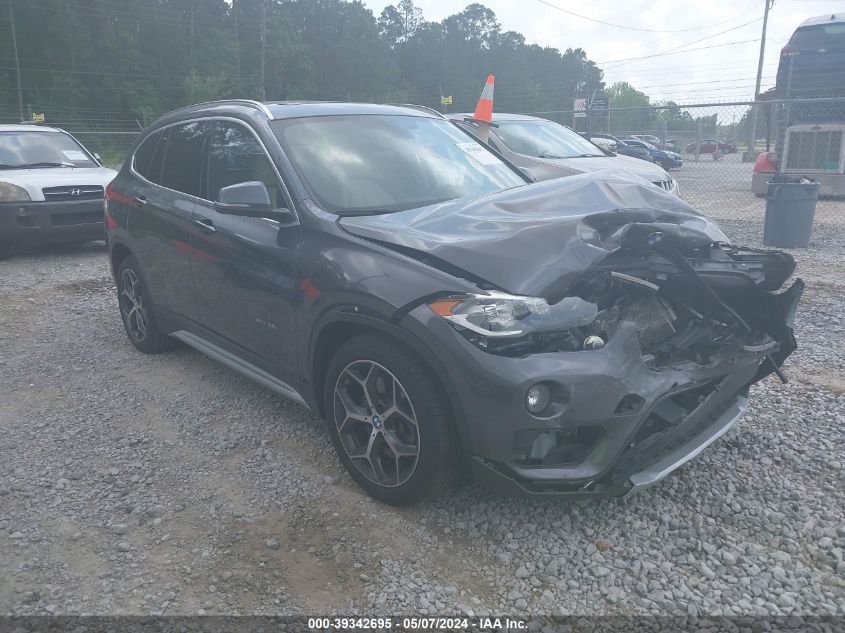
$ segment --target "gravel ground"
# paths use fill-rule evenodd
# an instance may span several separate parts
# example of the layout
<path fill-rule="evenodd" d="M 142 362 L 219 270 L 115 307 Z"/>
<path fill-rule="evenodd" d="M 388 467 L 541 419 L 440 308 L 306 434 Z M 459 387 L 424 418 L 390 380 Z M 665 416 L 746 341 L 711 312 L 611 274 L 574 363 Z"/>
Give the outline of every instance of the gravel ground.
<path fill-rule="evenodd" d="M 32 251 L 0 263 L 0 564 L 0 614 L 230 614 L 503 612 L 515 614 L 845 614 L 845 316 L 845 231 L 839 222 L 819 224 L 813 248 L 795 253 L 809 287 L 797 319 L 801 349 L 787 363 L 793 382 L 784 386 L 770 378 L 754 387 L 747 417 L 721 441 L 658 486 L 626 501 L 543 502 L 507 499 L 469 485 L 414 509 L 396 510 L 367 499 L 342 470 L 319 419 L 186 347 L 152 358 L 136 352 L 124 335 L 102 244 Z M 753 200 L 723 220 L 736 242 L 759 245 L 760 203 Z"/>

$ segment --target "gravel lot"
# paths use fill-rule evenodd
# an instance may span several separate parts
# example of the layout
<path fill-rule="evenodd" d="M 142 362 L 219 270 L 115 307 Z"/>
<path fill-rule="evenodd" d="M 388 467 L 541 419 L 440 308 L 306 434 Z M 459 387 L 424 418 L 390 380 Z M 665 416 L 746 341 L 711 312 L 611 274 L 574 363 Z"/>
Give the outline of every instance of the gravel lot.
<path fill-rule="evenodd" d="M 561 614 L 845 614 L 845 278 L 842 203 L 832 204 L 819 223 L 813 248 L 795 253 L 809 288 L 797 318 L 801 348 L 787 364 L 792 383 L 785 386 L 770 378 L 753 388 L 753 404 L 741 425 L 659 486 L 628 501 L 541 502 L 506 499 L 469 485 L 415 509 L 396 510 L 368 500 L 341 469 L 321 422 L 303 410 L 186 347 L 153 358 L 136 352 L 124 335 L 102 244 L 31 251 L 0 263 L 0 539 L 0 614 L 164 614 L 428 613 L 454 611 Z M 760 242 L 761 202 L 747 194 L 733 195 L 731 207 L 702 205 L 712 214 L 726 208 L 723 225 L 737 242 L 756 245 Z"/>

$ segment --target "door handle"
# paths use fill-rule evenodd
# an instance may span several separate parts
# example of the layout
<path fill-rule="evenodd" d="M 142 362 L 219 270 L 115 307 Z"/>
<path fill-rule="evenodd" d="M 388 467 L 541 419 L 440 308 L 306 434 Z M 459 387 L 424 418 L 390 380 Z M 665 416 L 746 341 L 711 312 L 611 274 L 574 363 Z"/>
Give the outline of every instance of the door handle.
<path fill-rule="evenodd" d="M 146 197 L 142 195 L 138 195 L 133 198 L 134 202 L 140 207 L 144 207 L 147 203 L 147 201 Z"/>
<path fill-rule="evenodd" d="M 216 228 L 212 220 L 207 218 L 198 218 L 193 220 L 193 224 L 198 227 L 205 233 L 210 234 L 216 232 Z"/>

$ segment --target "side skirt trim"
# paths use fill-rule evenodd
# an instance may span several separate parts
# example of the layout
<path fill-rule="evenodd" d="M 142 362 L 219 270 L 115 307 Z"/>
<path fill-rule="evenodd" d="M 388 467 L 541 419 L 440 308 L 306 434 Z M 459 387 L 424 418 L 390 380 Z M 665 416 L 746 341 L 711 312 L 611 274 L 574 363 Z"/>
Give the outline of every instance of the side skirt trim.
<path fill-rule="evenodd" d="M 310 408 L 302 396 L 292 387 L 272 375 L 226 350 L 193 333 L 182 330 L 178 330 L 170 335 L 239 373 L 269 388 L 279 394 L 301 405 L 310 410 Z"/>

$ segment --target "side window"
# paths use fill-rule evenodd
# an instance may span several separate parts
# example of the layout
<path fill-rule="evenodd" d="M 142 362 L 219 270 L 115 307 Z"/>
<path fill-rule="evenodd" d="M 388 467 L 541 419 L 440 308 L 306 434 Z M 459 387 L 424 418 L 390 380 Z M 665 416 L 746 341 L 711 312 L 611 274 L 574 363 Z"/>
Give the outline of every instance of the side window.
<path fill-rule="evenodd" d="M 194 196 L 200 196 L 202 191 L 201 177 L 202 171 L 202 151 L 205 138 L 206 122 L 199 121 L 170 127 L 166 138 L 164 158 L 163 172 L 160 184 L 167 188 Z"/>
<path fill-rule="evenodd" d="M 137 150 L 134 156 L 134 168 L 136 172 L 148 180 L 155 183 L 160 184 L 160 180 L 164 145 L 162 138 L 166 130 L 156 132 L 149 136 L 141 145 Z"/>
<path fill-rule="evenodd" d="M 208 186 L 210 199 L 218 202 L 220 189 L 231 185 L 249 181 L 262 181 L 267 188 L 272 202 L 280 209 L 288 206 L 271 161 L 252 132 L 244 125 L 223 121 L 216 121 L 212 125 L 209 147 Z"/>

